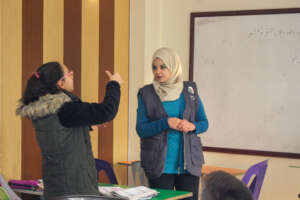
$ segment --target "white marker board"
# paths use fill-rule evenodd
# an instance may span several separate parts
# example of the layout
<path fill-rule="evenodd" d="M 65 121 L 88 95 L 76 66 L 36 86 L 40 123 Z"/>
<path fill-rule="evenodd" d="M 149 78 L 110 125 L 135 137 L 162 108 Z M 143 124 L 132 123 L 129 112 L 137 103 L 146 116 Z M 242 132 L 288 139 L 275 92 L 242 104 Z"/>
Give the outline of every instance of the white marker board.
<path fill-rule="evenodd" d="M 300 157 L 300 9 L 282 9 L 274 10 L 238 11 L 197 13 L 191 13 L 190 79 L 197 83 L 200 96 L 204 103 L 210 126 L 207 132 L 201 136 L 204 146 L 215 148 L 252 151 L 257 152 L 269 152 L 296 157 Z"/>

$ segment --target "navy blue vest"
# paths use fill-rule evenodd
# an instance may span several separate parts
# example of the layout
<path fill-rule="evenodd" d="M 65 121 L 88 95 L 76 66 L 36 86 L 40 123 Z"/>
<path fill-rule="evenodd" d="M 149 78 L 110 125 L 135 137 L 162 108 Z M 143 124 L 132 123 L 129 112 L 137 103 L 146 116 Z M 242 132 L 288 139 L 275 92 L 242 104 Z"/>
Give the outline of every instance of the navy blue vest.
<path fill-rule="evenodd" d="M 141 166 L 144 168 L 146 176 L 150 179 L 157 178 L 163 173 L 167 150 L 167 131 L 163 131 L 163 132 L 154 136 L 147 138 L 141 138 Z M 196 134 L 191 132 L 192 133 L 183 134 L 184 146 L 184 165 L 188 172 L 193 175 L 197 176 L 201 176 L 201 169 L 204 162 L 201 140 Z M 147 113 L 147 117 L 152 121 L 158 120 L 167 116 L 162 103 L 159 98 L 154 89 L 152 84 L 147 85 L 140 89 L 138 95 L 141 95 L 143 101 L 145 105 Z M 198 91 L 195 82 L 184 82 L 184 86 L 183 91 L 186 107 L 183 113 L 183 118 L 187 120 L 192 122 L 196 120 L 199 103 Z"/>

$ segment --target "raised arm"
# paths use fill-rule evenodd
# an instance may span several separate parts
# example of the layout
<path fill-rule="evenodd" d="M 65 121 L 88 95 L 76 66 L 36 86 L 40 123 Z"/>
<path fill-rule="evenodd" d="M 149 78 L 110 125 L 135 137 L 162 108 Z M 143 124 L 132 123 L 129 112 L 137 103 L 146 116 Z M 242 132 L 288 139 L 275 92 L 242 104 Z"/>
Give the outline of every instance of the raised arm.
<path fill-rule="evenodd" d="M 63 126 L 69 127 L 74 126 L 79 126 L 94 125 L 99 124 L 110 121 L 117 115 L 118 109 L 120 101 L 120 86 L 118 82 L 114 81 L 110 81 L 106 87 L 106 93 L 103 102 L 99 103 L 75 102 L 69 102 L 65 103 L 59 111 L 58 114 L 59 119 Z"/>

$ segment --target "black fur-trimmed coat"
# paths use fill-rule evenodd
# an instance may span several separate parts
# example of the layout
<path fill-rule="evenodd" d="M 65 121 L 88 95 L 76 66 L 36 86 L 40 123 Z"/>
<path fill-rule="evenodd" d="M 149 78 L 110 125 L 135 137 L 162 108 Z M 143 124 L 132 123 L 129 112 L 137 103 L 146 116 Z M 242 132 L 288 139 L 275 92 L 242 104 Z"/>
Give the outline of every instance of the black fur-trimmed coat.
<path fill-rule="evenodd" d="M 120 99 L 120 85 L 114 81 L 110 81 L 106 87 L 106 94 L 102 103 L 89 103 L 83 102 L 78 98 L 70 93 L 66 92 L 62 92 L 57 94 L 50 94 L 40 97 L 38 101 L 32 102 L 27 105 L 21 104 L 17 109 L 16 113 L 18 115 L 32 119 L 36 134 L 36 136 L 42 155 L 42 167 L 44 186 L 44 196 L 46 200 L 53 197 L 68 195 L 84 194 L 85 195 L 95 195 L 99 194 L 97 184 L 97 174 L 91 146 L 89 131 L 90 126 L 103 123 L 112 120 L 116 115 L 118 110 Z"/>

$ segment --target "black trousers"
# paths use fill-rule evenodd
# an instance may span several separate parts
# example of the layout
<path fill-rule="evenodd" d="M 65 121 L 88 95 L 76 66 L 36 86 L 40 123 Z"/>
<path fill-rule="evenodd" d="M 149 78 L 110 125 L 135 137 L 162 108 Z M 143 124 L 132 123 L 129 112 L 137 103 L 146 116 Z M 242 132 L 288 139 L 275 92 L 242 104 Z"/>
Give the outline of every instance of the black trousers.
<path fill-rule="evenodd" d="M 198 200 L 199 184 L 199 176 L 194 176 L 190 174 L 163 174 L 158 178 L 152 179 L 148 179 L 151 188 L 167 189 L 171 190 L 175 189 L 178 190 L 182 190 L 186 191 L 193 192 L 193 197 L 187 198 L 184 199 L 189 200 Z"/>

